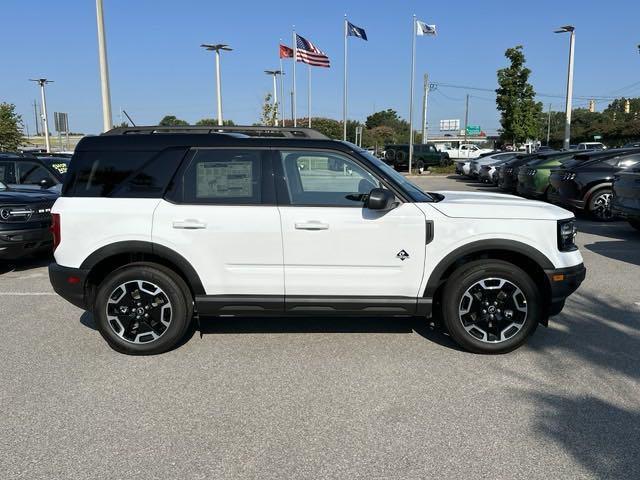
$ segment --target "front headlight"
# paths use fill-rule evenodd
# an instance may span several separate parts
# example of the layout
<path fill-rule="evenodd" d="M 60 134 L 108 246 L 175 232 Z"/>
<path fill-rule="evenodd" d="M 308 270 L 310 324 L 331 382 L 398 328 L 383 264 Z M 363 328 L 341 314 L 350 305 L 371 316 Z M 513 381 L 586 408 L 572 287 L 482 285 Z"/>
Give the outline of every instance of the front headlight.
<path fill-rule="evenodd" d="M 558 249 L 565 252 L 572 251 L 576 250 L 575 240 L 577 233 L 577 228 L 575 219 L 559 220 L 558 223 Z"/>

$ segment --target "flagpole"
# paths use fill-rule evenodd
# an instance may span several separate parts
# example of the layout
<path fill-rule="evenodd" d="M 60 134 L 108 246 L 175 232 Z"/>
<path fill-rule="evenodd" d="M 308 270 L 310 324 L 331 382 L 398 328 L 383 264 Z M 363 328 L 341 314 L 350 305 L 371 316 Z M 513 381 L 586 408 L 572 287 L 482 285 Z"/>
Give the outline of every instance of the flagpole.
<path fill-rule="evenodd" d="M 415 65 L 416 36 L 416 16 L 414 13 L 412 20 L 413 23 L 412 28 L 412 53 L 411 70 L 410 93 L 409 123 L 410 128 L 409 145 L 409 157 L 408 161 L 409 171 L 409 175 L 411 175 L 412 168 L 413 150 L 413 103 L 414 87 Z"/>
<path fill-rule="evenodd" d="M 297 42 L 295 30 L 295 26 L 294 24 L 293 33 L 293 47 L 294 51 L 293 66 L 293 95 L 292 100 L 293 122 L 293 126 L 297 128 L 297 117 L 296 84 L 296 74 L 297 52 Z"/>
<path fill-rule="evenodd" d="M 281 124 L 284 128 L 285 124 L 285 108 L 284 85 L 284 71 L 282 58 L 279 53 L 280 71 L 281 72 L 280 79 L 280 110 Z M 282 44 L 282 39 L 280 39 L 280 43 Z"/>
<path fill-rule="evenodd" d="M 280 58 L 280 100 L 279 104 L 281 123 L 282 126 L 285 126 L 284 119 L 285 104 L 284 91 L 284 74 L 282 58 Z"/>
<path fill-rule="evenodd" d="M 347 16 L 345 13 L 344 18 L 344 73 L 343 96 L 343 141 L 347 141 L 347 75 L 347 57 L 348 53 L 347 46 Z"/>
<path fill-rule="evenodd" d="M 311 128 L 311 66 L 312 65 L 308 64 L 308 127 Z"/>

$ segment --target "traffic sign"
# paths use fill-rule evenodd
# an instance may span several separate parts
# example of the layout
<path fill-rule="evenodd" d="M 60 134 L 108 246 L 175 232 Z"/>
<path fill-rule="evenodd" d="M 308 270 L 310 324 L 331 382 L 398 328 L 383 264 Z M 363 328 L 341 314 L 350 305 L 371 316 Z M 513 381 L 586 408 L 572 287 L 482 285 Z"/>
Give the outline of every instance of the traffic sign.
<path fill-rule="evenodd" d="M 478 125 L 469 125 L 466 127 L 466 131 L 467 135 L 480 135 L 481 131 L 481 127 Z"/>

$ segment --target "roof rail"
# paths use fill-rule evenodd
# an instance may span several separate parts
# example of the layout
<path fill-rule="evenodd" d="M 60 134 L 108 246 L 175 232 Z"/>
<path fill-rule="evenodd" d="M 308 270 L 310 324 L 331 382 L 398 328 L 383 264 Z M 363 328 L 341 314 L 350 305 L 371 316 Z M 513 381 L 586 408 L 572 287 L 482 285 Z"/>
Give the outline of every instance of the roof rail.
<path fill-rule="evenodd" d="M 101 135 L 124 135 L 147 134 L 172 134 L 176 133 L 185 134 L 228 134 L 236 136 L 259 137 L 270 137 L 275 138 L 282 137 L 287 138 L 328 139 L 328 137 L 316 130 L 310 128 L 292 127 L 250 126 L 138 126 L 136 127 L 123 127 L 115 128 L 104 133 Z"/>

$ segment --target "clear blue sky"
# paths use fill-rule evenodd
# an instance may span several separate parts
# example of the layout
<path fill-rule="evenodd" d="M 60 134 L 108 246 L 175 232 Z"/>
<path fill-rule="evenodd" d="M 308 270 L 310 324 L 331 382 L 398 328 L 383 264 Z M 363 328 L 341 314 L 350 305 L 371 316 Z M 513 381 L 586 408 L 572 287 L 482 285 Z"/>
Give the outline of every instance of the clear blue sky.
<path fill-rule="evenodd" d="M 448 2 L 329 0 L 313 2 L 276 1 L 152 0 L 104 0 L 114 119 L 117 123 L 121 107 L 127 110 L 138 124 L 155 124 L 167 113 L 192 121 L 215 116 L 214 56 L 198 47 L 202 43 L 229 43 L 234 49 L 222 61 L 224 117 L 248 125 L 258 120 L 262 99 L 273 84 L 262 70 L 278 67 L 277 49 L 280 37 L 290 46 L 292 26 L 331 56 L 332 68 L 313 70 L 313 116 L 342 117 L 342 18 L 346 12 L 353 23 L 366 29 L 369 43 L 350 37 L 350 118 L 363 120 L 375 109 L 391 108 L 408 117 L 408 91 L 410 67 L 411 14 L 438 27 L 439 36 L 417 38 L 416 86 L 420 87 L 422 74 L 427 71 L 434 81 L 490 88 L 496 87 L 496 69 L 505 64 L 504 49 L 522 43 L 536 92 L 563 95 L 565 90 L 568 37 L 551 33 L 556 27 L 569 23 L 576 26 L 575 96 L 640 95 L 640 84 L 622 90 L 640 79 L 640 58 L 636 46 L 640 41 L 640 2 L 633 0 L 601 2 L 567 2 L 543 0 L 528 2 L 498 1 Z M 56 81 L 48 87 L 48 110 L 69 112 L 71 129 L 94 134 L 101 130 L 101 114 L 94 0 L 2 0 L 0 39 L 0 101 L 14 102 L 33 132 L 33 100 L 39 97 L 37 86 L 26 79 L 44 76 Z M 430 96 L 429 123 L 435 127 L 440 119 L 463 118 L 465 91 L 441 88 Z M 499 126 L 492 93 L 471 91 L 470 122 L 491 131 Z M 299 117 L 306 114 L 306 73 L 299 63 L 298 88 Z M 555 110 L 563 108 L 561 98 L 539 98 L 546 103 L 553 102 Z M 416 88 L 416 118 L 419 122 L 420 88 Z M 291 60 L 286 62 L 287 91 L 290 87 Z"/>

